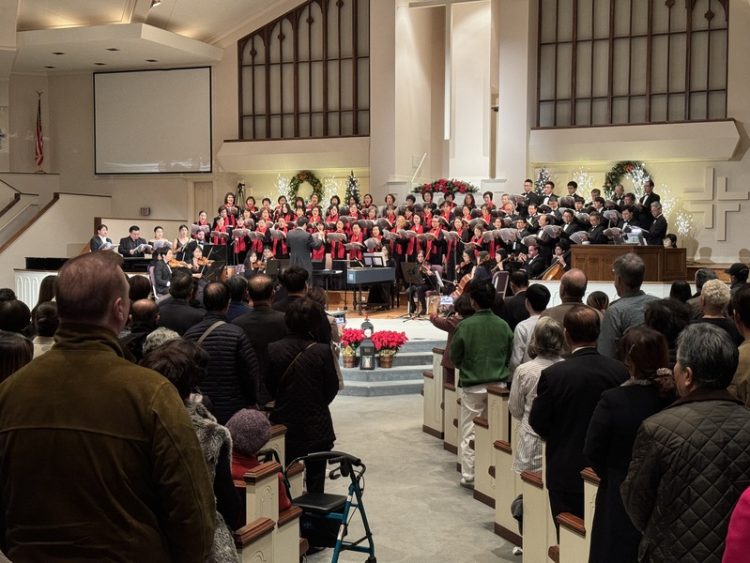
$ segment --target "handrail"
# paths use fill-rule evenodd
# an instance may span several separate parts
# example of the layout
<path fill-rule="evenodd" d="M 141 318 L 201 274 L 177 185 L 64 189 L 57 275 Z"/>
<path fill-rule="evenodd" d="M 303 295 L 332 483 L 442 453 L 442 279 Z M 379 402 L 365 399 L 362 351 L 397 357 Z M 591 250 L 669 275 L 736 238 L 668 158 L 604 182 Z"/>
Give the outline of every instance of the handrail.
<path fill-rule="evenodd" d="M 91 196 L 96 197 L 112 197 L 110 196 L 95 194 L 86 194 L 63 192 L 54 192 L 51 200 L 45 205 L 0 247 L 0 255 L 6 250 L 33 224 L 39 219 L 59 200 L 61 195 Z"/>
<path fill-rule="evenodd" d="M 0 182 L 18 194 L 23 195 L 39 196 L 39 194 L 35 193 L 28 192 L 23 192 L 20 190 L 16 188 L 4 180 L 0 178 Z"/>

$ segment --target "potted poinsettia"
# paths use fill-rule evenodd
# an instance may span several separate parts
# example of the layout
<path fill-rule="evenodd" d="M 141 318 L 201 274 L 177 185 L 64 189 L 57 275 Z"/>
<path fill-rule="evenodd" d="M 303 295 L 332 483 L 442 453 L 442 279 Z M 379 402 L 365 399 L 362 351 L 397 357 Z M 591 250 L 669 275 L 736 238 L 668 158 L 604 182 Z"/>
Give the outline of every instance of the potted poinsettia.
<path fill-rule="evenodd" d="M 391 368 L 393 364 L 393 359 L 398 350 L 409 340 L 405 332 L 391 331 L 384 330 L 375 332 L 372 336 L 372 340 L 378 353 L 379 365 L 383 368 Z"/>
<path fill-rule="evenodd" d="M 344 367 L 356 367 L 358 358 L 357 357 L 357 350 L 359 346 L 364 339 L 364 333 L 362 329 L 346 328 L 342 332 L 340 343 L 342 352 Z"/>

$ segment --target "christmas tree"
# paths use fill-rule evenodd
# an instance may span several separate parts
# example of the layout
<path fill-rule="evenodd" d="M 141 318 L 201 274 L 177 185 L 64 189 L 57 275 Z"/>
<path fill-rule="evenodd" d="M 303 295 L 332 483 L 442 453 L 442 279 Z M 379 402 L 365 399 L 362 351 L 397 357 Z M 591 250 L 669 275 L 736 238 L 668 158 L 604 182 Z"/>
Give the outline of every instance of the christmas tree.
<path fill-rule="evenodd" d="M 350 198 L 354 198 L 358 206 L 360 203 L 360 194 L 358 184 L 358 180 L 355 176 L 353 171 L 351 171 L 349 176 L 347 179 L 347 183 L 344 200 L 345 204 L 348 205 Z"/>

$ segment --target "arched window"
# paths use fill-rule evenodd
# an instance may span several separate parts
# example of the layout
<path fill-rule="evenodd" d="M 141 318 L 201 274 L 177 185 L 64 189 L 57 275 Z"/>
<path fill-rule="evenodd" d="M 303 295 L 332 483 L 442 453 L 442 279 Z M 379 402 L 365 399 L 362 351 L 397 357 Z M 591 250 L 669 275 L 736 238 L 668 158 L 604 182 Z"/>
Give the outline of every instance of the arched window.
<path fill-rule="evenodd" d="M 369 0 L 310 0 L 238 41 L 239 67 L 240 138 L 248 140 L 356 136 L 369 136 Z"/>
<path fill-rule="evenodd" d="M 567 127 L 637 123 L 678 122 L 726 118 L 728 23 L 728 0 L 539 0 L 537 99 L 537 127 Z"/>

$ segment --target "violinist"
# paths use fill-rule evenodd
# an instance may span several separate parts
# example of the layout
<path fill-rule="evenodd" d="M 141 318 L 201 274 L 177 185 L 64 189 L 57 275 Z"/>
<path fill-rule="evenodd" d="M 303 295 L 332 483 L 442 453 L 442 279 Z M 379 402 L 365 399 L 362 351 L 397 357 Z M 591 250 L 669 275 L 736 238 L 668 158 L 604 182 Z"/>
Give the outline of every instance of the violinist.
<path fill-rule="evenodd" d="M 169 263 L 173 258 L 173 254 L 171 249 L 167 247 L 154 251 L 153 276 L 154 290 L 157 298 L 168 294 L 172 273 Z"/>
<path fill-rule="evenodd" d="M 415 316 L 422 316 L 426 314 L 427 307 L 426 304 L 426 293 L 436 287 L 436 275 L 425 260 L 424 252 L 418 251 L 416 259 L 418 265 L 419 263 L 419 268 L 418 272 L 421 278 L 421 283 L 410 285 L 407 290 L 408 302 L 408 310 L 410 314 L 415 314 L 418 305 L 419 309 Z"/>

